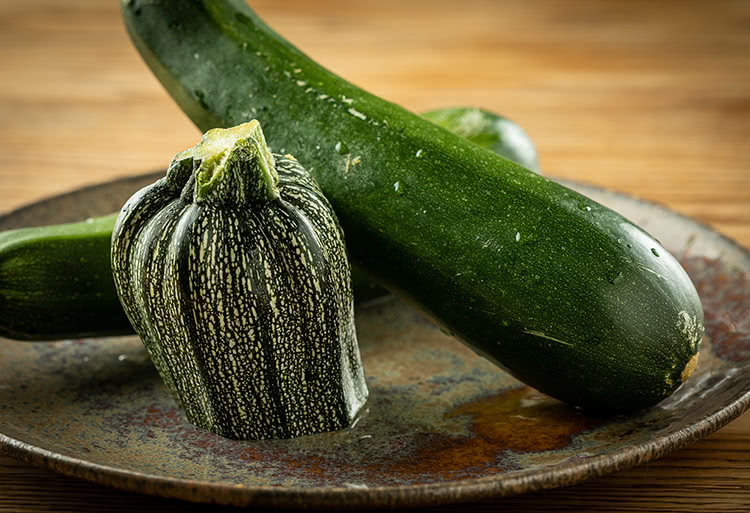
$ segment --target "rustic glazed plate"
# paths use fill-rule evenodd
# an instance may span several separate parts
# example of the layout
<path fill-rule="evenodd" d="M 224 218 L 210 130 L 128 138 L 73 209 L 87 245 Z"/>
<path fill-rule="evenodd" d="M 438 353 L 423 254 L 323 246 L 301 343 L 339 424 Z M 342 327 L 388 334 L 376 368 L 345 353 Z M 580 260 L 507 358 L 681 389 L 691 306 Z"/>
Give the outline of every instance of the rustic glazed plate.
<path fill-rule="evenodd" d="M 190 426 L 170 399 L 137 338 L 82 339 L 48 343 L 0 342 L 0 442 L 6 454 L 65 473 L 127 490 L 198 501 L 245 505 L 355 508 L 421 505 L 474 500 L 566 485 L 645 462 L 709 434 L 744 412 L 750 399 L 750 256 L 744 249 L 706 227 L 655 205 L 599 189 L 573 186 L 625 215 L 652 233 L 679 258 L 697 286 L 705 309 L 707 331 L 699 367 L 688 383 L 660 405 L 634 415 L 610 417 L 590 416 L 525 387 L 445 334 L 414 310 L 394 299 L 359 308 L 357 317 L 361 348 L 371 393 L 366 410 L 350 430 L 283 441 L 240 442 L 224 439 Z M 114 211 L 135 190 L 156 177 L 152 175 L 114 181 L 40 202 L 0 218 L 0 229 L 81 219 Z"/>

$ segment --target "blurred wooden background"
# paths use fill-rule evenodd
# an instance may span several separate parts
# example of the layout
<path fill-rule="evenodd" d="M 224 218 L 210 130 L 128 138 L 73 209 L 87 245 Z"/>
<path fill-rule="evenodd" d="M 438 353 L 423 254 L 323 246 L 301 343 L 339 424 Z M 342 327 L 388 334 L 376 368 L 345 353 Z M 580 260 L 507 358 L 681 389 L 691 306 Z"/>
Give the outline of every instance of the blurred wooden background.
<path fill-rule="evenodd" d="M 750 248 L 750 2 L 743 0 L 688 1 L 684 0 L 537 0 L 533 2 L 490 0 L 380 0 L 260 0 L 250 3 L 267 22 L 319 62 L 358 85 L 414 111 L 454 105 L 478 105 L 506 115 L 524 127 L 536 143 L 544 173 L 601 185 L 655 201 L 713 226 Z M 20 2 L 3 0 L 0 11 L 0 212 L 80 186 L 164 167 L 175 153 L 194 144 L 200 135 L 161 88 L 131 46 L 119 19 L 119 2 L 96 0 L 27 0 Z M 655 463 L 568 489 L 447 510 L 456 511 L 519 509 L 526 511 L 572 510 L 741 510 L 750 506 L 750 419 L 746 416 L 705 440 Z M 179 510 L 183 503 L 125 494 L 0 458 L 0 511 L 32 511 Z"/>

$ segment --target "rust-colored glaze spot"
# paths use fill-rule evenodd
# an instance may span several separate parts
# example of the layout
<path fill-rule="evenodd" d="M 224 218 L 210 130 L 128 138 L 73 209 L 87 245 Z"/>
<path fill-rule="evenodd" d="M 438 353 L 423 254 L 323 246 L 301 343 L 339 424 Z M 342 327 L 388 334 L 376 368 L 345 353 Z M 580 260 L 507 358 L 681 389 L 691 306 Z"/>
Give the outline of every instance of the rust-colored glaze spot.
<path fill-rule="evenodd" d="M 392 464 L 387 466 L 387 472 L 393 476 L 412 479 L 416 476 L 430 477 L 431 480 L 437 478 L 444 480 L 459 479 L 468 475 L 473 476 L 480 469 L 482 475 L 501 472 L 506 470 L 498 460 L 502 452 L 492 441 L 481 438 L 445 438 L 437 436 L 423 435 L 418 437 L 422 448 L 414 456 L 404 459 L 394 460 Z"/>
<path fill-rule="evenodd" d="M 251 447 L 244 447 L 237 455 L 238 459 L 248 462 L 253 462 L 261 460 L 262 454 L 258 449 Z"/>
<path fill-rule="evenodd" d="M 583 413 L 563 403 L 543 395 L 525 386 L 460 405 L 447 414 L 451 417 L 467 414 L 471 419 L 471 429 L 477 438 L 485 440 L 492 444 L 495 451 L 507 449 L 520 452 L 537 452 L 563 449 L 569 444 L 572 436 L 600 425 L 604 419 Z"/>
<path fill-rule="evenodd" d="M 682 371 L 681 376 L 681 381 L 684 383 L 687 379 L 690 376 L 697 366 L 699 358 L 699 353 L 695 353 L 687 363 Z"/>
<path fill-rule="evenodd" d="M 280 474 L 295 477 L 299 472 L 303 472 L 311 476 L 314 476 L 319 478 L 325 475 L 324 467 L 325 463 L 323 459 L 314 455 L 303 455 L 303 457 L 299 457 L 295 455 L 285 455 L 279 454 L 278 457 L 285 464 Z"/>
<path fill-rule="evenodd" d="M 423 474 L 437 475 L 444 479 L 457 478 L 468 471 L 480 469 L 486 474 L 505 471 L 499 459 L 508 451 L 519 452 L 539 452 L 565 449 L 570 443 L 573 435 L 596 428 L 602 424 L 603 419 L 585 414 L 565 404 L 537 392 L 529 387 L 523 386 L 480 398 L 460 405 L 447 412 L 444 417 L 457 419 L 468 417 L 470 423 L 469 436 L 454 438 L 437 438 L 423 441 L 417 455 L 405 461 L 401 460 L 388 467 L 390 472 L 406 475 Z"/>
<path fill-rule="evenodd" d="M 695 256 L 682 259 L 681 262 L 690 276 L 700 296 L 704 311 L 704 323 L 706 335 L 710 338 L 712 351 L 719 357 L 736 362 L 744 362 L 750 358 L 750 281 L 746 272 L 739 268 L 729 268 L 721 259 L 717 259 Z"/>

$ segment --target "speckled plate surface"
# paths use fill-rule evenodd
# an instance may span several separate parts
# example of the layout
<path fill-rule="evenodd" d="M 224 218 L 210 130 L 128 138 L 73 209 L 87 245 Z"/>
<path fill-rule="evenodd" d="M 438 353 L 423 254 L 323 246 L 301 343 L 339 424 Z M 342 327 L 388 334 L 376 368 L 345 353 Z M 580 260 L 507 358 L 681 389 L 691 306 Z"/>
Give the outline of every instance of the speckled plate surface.
<path fill-rule="evenodd" d="M 81 339 L 42 344 L 0 340 L 0 445 L 7 454 L 69 474 L 128 490 L 199 501 L 246 505 L 354 508 L 422 505 L 474 500 L 570 484 L 647 461 L 711 433 L 745 411 L 750 399 L 750 256 L 745 250 L 710 229 L 655 205 L 590 187 L 574 186 L 582 192 L 615 209 L 647 229 L 680 259 L 696 284 L 705 306 L 707 335 L 699 367 L 688 383 L 660 405 L 634 415 L 603 418 L 587 415 L 525 387 L 437 329 L 431 322 L 399 301 L 389 300 L 357 309 L 357 318 L 361 349 L 371 393 L 365 412 L 350 430 L 283 441 L 240 442 L 224 439 L 190 426 L 173 404 L 137 338 Z M 0 229 L 76 220 L 113 211 L 137 188 L 155 178 L 151 175 L 114 181 L 40 202 L 0 218 Z"/>

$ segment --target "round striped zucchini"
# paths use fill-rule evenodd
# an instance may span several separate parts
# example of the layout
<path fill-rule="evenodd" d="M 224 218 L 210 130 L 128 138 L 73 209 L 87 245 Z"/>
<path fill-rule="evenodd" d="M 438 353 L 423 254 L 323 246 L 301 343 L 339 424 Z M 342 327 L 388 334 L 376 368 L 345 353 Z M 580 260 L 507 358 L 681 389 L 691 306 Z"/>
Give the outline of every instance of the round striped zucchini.
<path fill-rule="evenodd" d="M 238 439 L 286 438 L 340 429 L 349 425 L 366 400 L 367 390 L 356 339 L 350 272 L 343 235 L 331 207 L 308 172 L 292 157 L 272 156 L 256 120 L 228 130 L 209 130 L 198 145 L 175 156 L 164 178 L 136 193 L 123 207 L 112 235 L 112 269 L 115 285 L 126 314 L 140 336 L 169 390 L 180 401 L 190 422 L 226 437 Z"/>

